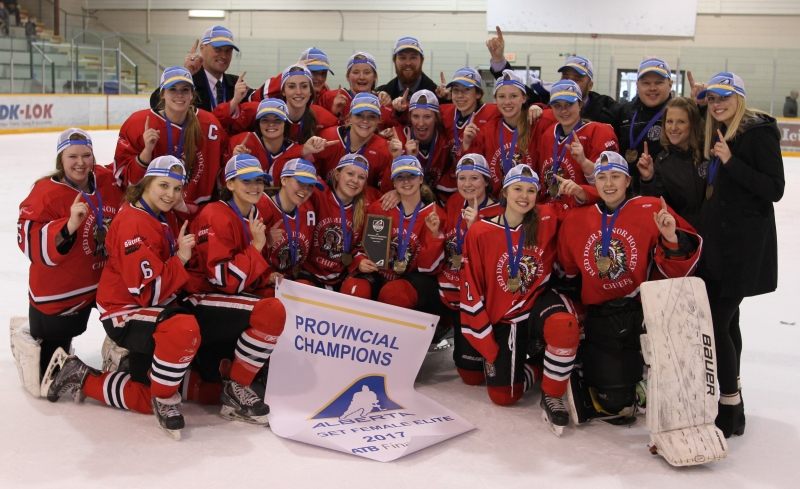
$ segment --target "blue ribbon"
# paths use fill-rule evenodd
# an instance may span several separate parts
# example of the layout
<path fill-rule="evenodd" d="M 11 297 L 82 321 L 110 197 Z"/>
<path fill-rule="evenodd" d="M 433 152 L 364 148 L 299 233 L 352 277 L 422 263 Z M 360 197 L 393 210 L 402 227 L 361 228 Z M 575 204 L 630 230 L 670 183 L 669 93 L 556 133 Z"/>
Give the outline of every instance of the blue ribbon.
<path fill-rule="evenodd" d="M 350 253 L 350 250 L 353 232 L 349 228 L 347 224 L 345 206 L 341 200 L 338 196 L 335 191 L 331 192 L 339 205 L 341 221 L 341 225 L 343 236 L 343 245 L 345 253 Z"/>
<path fill-rule="evenodd" d="M 520 227 L 520 235 L 517 252 L 515 255 L 513 252 L 513 243 L 509 225 L 504 214 L 503 218 L 505 231 L 507 242 L 507 247 L 509 258 L 509 265 L 510 269 L 509 278 L 512 279 L 517 277 L 523 249 L 523 245 L 525 237 L 524 227 Z"/>
<path fill-rule="evenodd" d="M 418 153 L 418 159 L 424 159 L 426 163 L 424 173 L 426 177 L 430 169 L 431 162 L 432 158 L 435 148 L 437 137 L 437 133 L 435 130 L 433 136 L 430 146 L 429 152 L 427 156 L 423 156 L 421 150 L 421 144 L 419 148 L 420 150 Z M 410 128 L 411 139 L 418 141 L 414 133 L 413 128 Z"/>
<path fill-rule="evenodd" d="M 179 141 L 176 153 L 173 153 L 173 143 L 172 124 L 169 120 L 167 116 L 166 109 L 164 112 L 164 118 L 166 122 L 167 127 L 168 149 L 168 154 L 182 160 L 181 156 L 182 152 L 184 137 L 184 131 L 188 122 L 188 113 L 181 127 L 180 132 Z"/>
<path fill-rule="evenodd" d="M 92 178 L 89 179 L 90 190 L 96 194 L 98 201 L 97 207 L 88 195 L 81 190 L 70 180 L 65 175 L 63 178 L 69 185 L 79 191 L 85 200 L 86 200 L 95 216 L 95 222 L 99 229 L 106 229 L 103 219 L 103 202 L 99 191 L 92 182 Z M 89 174 L 93 177 L 93 173 Z"/>
<path fill-rule="evenodd" d="M 552 173 L 554 181 L 559 169 L 571 141 L 573 132 L 577 131 L 581 127 L 582 123 L 580 120 L 571 133 L 567 137 L 567 138 L 563 144 L 563 148 L 559 154 L 559 140 L 564 136 L 561 124 L 556 125 L 554 148 L 553 153 Z"/>
<path fill-rule="evenodd" d="M 608 253 L 614 225 L 621 209 L 628 201 L 626 198 L 616 209 L 613 213 L 610 222 L 607 223 L 608 209 L 604 206 L 601 229 L 602 234 L 601 241 L 601 257 L 608 257 Z"/>
<path fill-rule="evenodd" d="M 460 111 L 456 109 L 455 111 L 453 127 L 454 129 L 454 147 L 457 153 L 460 149 L 458 121 L 461 117 Z M 466 121 L 463 127 L 466 128 L 470 124 L 475 112 L 474 110 L 469 116 Z"/>
<path fill-rule="evenodd" d="M 236 204 L 234 199 L 231 199 L 228 203 L 229 205 L 240 219 L 242 223 L 245 233 L 248 245 L 252 244 L 252 237 L 249 228 L 249 220 L 245 219 L 241 212 Z"/>
<path fill-rule="evenodd" d="M 462 254 L 462 250 L 465 237 L 467 229 L 465 225 L 462 233 L 462 225 L 463 213 L 461 213 L 457 221 L 457 225 L 455 230 L 456 234 L 456 254 Z M 488 193 L 484 199 L 482 203 L 478 205 L 476 212 L 485 207 L 487 203 L 489 198 Z M 468 201 L 465 200 L 464 207 L 463 205 L 462 210 L 466 209 L 468 206 Z"/>
<path fill-rule="evenodd" d="M 632 118 L 630 127 L 629 132 L 629 139 L 630 145 L 629 149 L 636 149 L 643 140 L 650 128 L 658 122 L 664 112 L 665 108 L 662 108 L 648 123 L 643 130 L 639 135 L 634 142 L 634 129 L 636 118 L 638 114 L 638 109 L 634 114 Z"/>
<path fill-rule="evenodd" d="M 345 150 L 347 154 L 353 153 L 351 150 L 351 138 L 350 134 L 353 129 L 346 129 L 345 140 Z M 367 143 L 363 144 L 356 153 L 361 154 L 359 155 L 364 155 L 366 148 Z"/>
<path fill-rule="evenodd" d="M 399 212 L 398 243 L 398 260 L 401 261 L 405 259 L 405 255 L 410 239 L 416 219 L 421 208 L 421 201 L 420 201 L 413 212 L 409 225 L 408 231 L 404 233 L 404 229 L 405 211 L 402 203 L 398 203 Z"/>
<path fill-rule="evenodd" d="M 283 210 L 279 194 L 275 195 L 278 207 L 281 211 L 284 224 L 286 229 L 289 245 L 290 257 L 293 265 L 297 265 L 297 257 L 299 246 L 299 224 L 295 218 L 295 228 L 292 232 L 287 213 Z M 296 207 L 294 212 L 296 217 L 298 213 Z"/>
<path fill-rule="evenodd" d="M 710 163 L 708 169 L 708 176 L 707 185 L 712 186 L 714 181 L 714 178 L 721 162 L 720 158 L 717 155 Z M 716 142 L 720 142 L 719 135 L 716 136 Z M 722 128 L 726 130 L 725 126 Z"/>
<path fill-rule="evenodd" d="M 504 123 L 501 122 L 500 127 L 500 151 L 501 159 L 503 164 L 504 174 L 507 174 L 513 167 L 513 156 L 515 151 L 518 135 L 518 129 L 515 128 L 513 132 L 513 136 L 510 148 L 507 155 L 504 148 Z"/>
<path fill-rule="evenodd" d="M 147 213 L 152 217 L 158 220 L 162 225 L 163 230 L 164 234 L 169 246 L 170 250 L 170 256 L 174 256 L 177 251 L 174 246 L 175 239 L 163 213 L 156 214 L 148 205 L 143 198 L 140 198 L 138 202 Z"/>

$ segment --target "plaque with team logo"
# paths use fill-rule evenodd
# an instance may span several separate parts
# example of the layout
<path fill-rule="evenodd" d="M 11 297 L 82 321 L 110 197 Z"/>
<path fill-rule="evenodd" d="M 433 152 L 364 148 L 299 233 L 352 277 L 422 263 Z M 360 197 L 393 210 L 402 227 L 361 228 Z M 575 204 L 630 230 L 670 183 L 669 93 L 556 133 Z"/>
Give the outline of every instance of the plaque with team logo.
<path fill-rule="evenodd" d="M 392 218 L 388 216 L 369 214 L 366 218 L 365 232 L 362 241 L 362 245 L 368 258 L 375 263 L 378 269 L 388 269 L 392 224 Z"/>

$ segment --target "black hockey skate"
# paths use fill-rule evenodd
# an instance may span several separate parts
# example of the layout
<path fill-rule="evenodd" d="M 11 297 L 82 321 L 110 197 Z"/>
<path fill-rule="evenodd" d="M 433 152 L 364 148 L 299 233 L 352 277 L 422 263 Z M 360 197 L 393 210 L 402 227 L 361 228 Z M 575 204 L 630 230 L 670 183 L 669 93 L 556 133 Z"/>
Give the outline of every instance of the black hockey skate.
<path fill-rule="evenodd" d="M 428 352 L 434 352 L 443 350 L 453 346 L 454 338 L 454 334 L 453 325 L 448 321 L 444 321 L 440 319 L 439 323 L 437 325 L 436 330 L 430 344 Z"/>
<path fill-rule="evenodd" d="M 631 406 L 616 414 L 609 413 L 603 410 L 597 399 L 596 391 L 589 386 L 583 375 L 582 364 L 576 363 L 571 374 L 569 384 L 565 398 L 570 417 L 576 426 L 590 421 L 602 421 L 612 425 L 625 426 L 634 424 L 636 420 L 635 415 L 637 411 L 636 405 Z"/>
<path fill-rule="evenodd" d="M 181 399 L 180 395 L 177 391 L 171 398 L 166 399 L 153 396 L 151 400 L 151 404 L 152 410 L 161 429 L 175 440 L 180 440 L 181 436 L 180 430 L 184 428 L 185 422 L 183 417 L 178 409 Z"/>
<path fill-rule="evenodd" d="M 552 433 L 560 437 L 563 432 L 563 428 L 568 425 L 570 416 L 562 398 L 552 397 L 543 392 L 540 404 L 543 411 L 541 417 Z"/>
<path fill-rule="evenodd" d="M 42 394 L 51 402 L 57 402 L 62 395 L 71 394 L 76 402 L 81 402 L 86 398 L 81 390 L 89 374 L 100 375 L 98 371 L 89 367 L 74 355 L 68 355 L 62 348 L 58 348 L 51 359 L 42 381 Z"/>
<path fill-rule="evenodd" d="M 243 386 L 233 380 L 225 380 L 223 383 L 223 388 L 220 398 L 222 405 L 220 413 L 223 418 L 261 426 L 269 426 L 268 416 L 270 411 L 268 406 L 253 391 L 249 386 Z"/>

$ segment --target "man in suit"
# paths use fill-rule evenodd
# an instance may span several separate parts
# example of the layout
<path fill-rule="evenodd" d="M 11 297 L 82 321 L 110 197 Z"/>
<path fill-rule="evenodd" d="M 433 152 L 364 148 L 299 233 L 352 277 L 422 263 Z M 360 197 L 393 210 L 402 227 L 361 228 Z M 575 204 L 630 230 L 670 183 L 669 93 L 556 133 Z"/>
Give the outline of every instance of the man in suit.
<path fill-rule="evenodd" d="M 215 26 L 206 30 L 201 41 L 196 40 L 190 52 L 185 56 L 184 67 L 192 73 L 195 87 L 200 100 L 199 108 L 211 112 L 220 103 L 232 101 L 238 76 L 225 73 L 229 67 L 232 60 L 234 50 L 239 51 L 234 42 L 232 31 L 222 26 Z M 159 100 L 159 90 L 155 89 L 151 97 L 150 102 L 151 107 L 155 108 Z M 247 97 L 253 90 L 248 89 Z M 200 52 L 196 53 L 199 45 Z"/>

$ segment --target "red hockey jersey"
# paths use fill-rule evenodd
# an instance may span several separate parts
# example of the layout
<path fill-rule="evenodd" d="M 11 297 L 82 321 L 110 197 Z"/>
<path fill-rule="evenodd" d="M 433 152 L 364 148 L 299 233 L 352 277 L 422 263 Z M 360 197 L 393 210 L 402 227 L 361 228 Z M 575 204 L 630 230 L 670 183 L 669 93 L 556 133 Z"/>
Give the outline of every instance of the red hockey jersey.
<path fill-rule="evenodd" d="M 557 235 L 560 211 L 552 205 L 539 205 L 538 244 L 531 248 L 523 247 L 517 276 L 520 280 L 520 288 L 513 294 L 507 287 L 510 271 L 509 255 L 504 225 L 491 222 L 488 217 L 476 222 L 467 233 L 463 251 L 460 294 L 462 331 L 469 342 L 490 362 L 494 362 L 499 350 L 493 334 L 493 325 L 500 323 L 516 323 L 526 320 L 535 300 L 556 269 L 557 245 Z M 510 229 L 513 246 L 513 253 L 517 253 L 523 225 Z"/>
<path fill-rule="evenodd" d="M 106 243 L 98 243 L 98 225 L 96 216 L 91 207 L 99 207 L 98 194 L 102 200 L 102 220 L 107 230 L 116 215 L 123 198 L 121 189 L 116 185 L 112 171 L 95 165 L 94 173 L 95 191 L 88 195 L 91 201 L 90 210 L 84 221 L 76 231 L 77 238 L 67 255 L 62 255 L 56 250 L 55 239 L 69 220 L 70 209 L 74 202 L 78 191 L 72 187 L 51 178 L 38 181 L 27 198 L 20 204 L 18 224 L 18 245 L 31 262 L 29 273 L 29 302 L 38 310 L 45 314 L 53 315 L 76 310 L 94 302 L 100 277 L 108 258 Z"/>
<path fill-rule="evenodd" d="M 511 148 L 511 143 L 513 139 L 513 130 L 503 122 L 502 116 L 487 122 L 470 145 L 468 152 L 480 154 L 486 158 L 490 171 L 492 182 L 492 195 L 498 198 L 505 174 L 501 153 L 500 142 L 500 131 L 503 130 L 504 145 L 503 150 L 507 156 Z M 532 155 L 535 151 L 536 141 L 532 135 L 528 144 L 528 151 L 522 155 L 519 150 L 519 140 L 513 151 L 513 166 L 520 164 L 526 164 L 535 170 L 535 159 Z"/>
<path fill-rule="evenodd" d="M 411 232 L 407 247 L 405 251 L 405 258 L 408 262 L 406 273 L 417 271 L 435 276 L 444 259 L 444 237 L 440 230 L 441 236 L 437 237 L 433 236 L 424 221 L 430 213 L 435 212 L 439 215 L 441 223 L 445 220 L 445 214 L 442 208 L 434 203 L 427 204 L 423 203 L 419 212 L 413 228 L 409 229 L 411 216 L 406 216 L 404 220 L 404 233 Z M 400 276 L 393 269 L 394 262 L 398 260 L 399 207 L 395 207 L 385 212 L 381 207 L 381 201 L 371 203 L 366 214 L 392 216 L 392 226 L 388 268 L 377 272 L 387 281 L 397 280 Z M 356 255 L 353 262 L 356 269 L 361 261 L 367 258 L 365 252 L 361 248 Z"/>
<path fill-rule="evenodd" d="M 381 112 L 381 128 L 392 127 L 398 125 L 399 120 L 395 118 L 393 108 L 389 105 L 380 108 Z M 317 99 L 316 103 L 332 113 L 332 109 L 334 100 L 338 94 L 338 90 L 327 90 Z M 354 95 L 348 90 L 342 90 L 343 95 L 347 98 L 347 102 L 341 111 L 341 113 L 338 117 L 339 121 L 339 125 L 345 126 L 350 113 L 350 106 Z"/>
<path fill-rule="evenodd" d="M 479 107 L 466 119 L 459 122 L 457 117 L 455 104 L 442 104 L 440 107 L 440 113 L 444 127 L 444 131 L 448 138 L 447 144 L 450 157 L 450 161 L 447 167 L 447 171 L 440 181 L 440 186 L 447 189 L 457 189 L 455 170 L 458 161 L 463 155 L 461 148 L 461 142 L 463 141 L 464 129 L 471 123 L 475 124 L 480 130 L 491 120 L 502 117 L 495 104 L 484 104 Z M 458 130 L 458 144 L 456 146 L 455 135 Z"/>
<path fill-rule="evenodd" d="M 262 100 L 269 98 L 282 98 L 281 89 L 281 85 L 282 73 L 267 80 L 265 84 L 251 94 L 249 101 L 259 102 Z M 316 104 L 319 99 L 326 93 L 330 91 L 326 83 L 317 94 L 312 104 Z"/>
<path fill-rule="evenodd" d="M 247 138 L 247 147 L 250 151 L 250 155 L 258 159 L 263 170 L 268 173 L 273 177 L 273 185 L 278 186 L 280 179 L 280 174 L 286 162 L 292 159 L 302 157 L 302 145 L 285 140 L 282 150 L 277 154 L 273 154 L 266 148 L 258 134 L 253 132 L 244 132 L 231 137 L 229 145 L 229 154 L 233 154 L 233 149 Z M 281 164 L 277 164 L 280 160 Z"/>
<path fill-rule="evenodd" d="M 350 152 L 346 147 L 347 128 L 341 127 L 330 127 L 320 132 L 320 137 L 328 141 L 335 141 L 339 143 L 329 146 L 319 153 L 310 156 L 306 159 L 313 162 L 317 170 L 317 174 L 327 182 L 342 157 Z M 387 141 L 378 135 L 373 135 L 366 145 L 362 147 L 363 152 L 359 152 L 367 159 L 369 166 L 368 185 L 375 188 L 379 188 L 385 175 L 391 173 L 392 158 L 388 150 Z"/>
<path fill-rule="evenodd" d="M 316 224 L 314 228 L 309 258 L 305 261 L 305 269 L 311 273 L 321 282 L 327 284 L 336 284 L 340 282 L 346 277 L 346 272 L 356 272 L 355 259 L 350 265 L 349 270 L 342 262 L 342 256 L 345 251 L 340 208 L 338 202 L 331 189 L 326 186 L 323 192 L 315 191 L 310 200 L 314 208 L 316 216 Z M 363 225 L 358 229 L 353 229 L 353 222 L 354 204 L 345 205 L 345 217 L 347 228 L 351 232 L 350 243 L 350 253 L 354 256 L 361 243 Z M 364 214 L 366 218 L 369 203 L 368 199 Z"/>
<path fill-rule="evenodd" d="M 700 257 L 701 246 L 694 252 L 678 259 L 669 259 L 659 243 L 660 234 L 652 216 L 661 210 L 660 200 L 652 197 L 636 197 L 627 201 L 619 213 L 613 229 L 608 254 L 612 261 L 610 269 L 605 273 L 598 272 L 597 261 L 602 252 L 602 228 L 603 212 L 599 204 L 572 210 L 560 232 L 558 245 L 560 262 L 568 278 L 582 275 L 581 299 L 584 304 L 600 305 L 611 299 L 638 296 L 640 284 L 647 280 L 653 264 L 666 278 L 676 278 L 691 275 Z M 671 209 L 668 211 L 676 218 L 676 228 L 696 236 L 694 229 Z M 702 243 L 701 237 L 696 238 Z"/>
<path fill-rule="evenodd" d="M 448 139 L 444 130 L 440 128 L 436 133 L 432 148 L 424 156 L 421 151 L 417 156 L 424 173 L 424 180 L 431 190 L 445 199 L 458 188 L 444 188 L 439 185 L 442 178 L 448 171 L 448 167 L 450 163 L 450 156 L 447 144 Z M 391 172 L 389 171 L 383 177 L 381 183 L 381 191 L 385 193 L 395 189 L 391 179 Z M 396 127 L 395 132 L 403 147 L 403 154 L 406 154 L 405 147 L 407 140 L 405 132 L 403 127 Z"/>
<path fill-rule="evenodd" d="M 237 110 L 231 116 L 229 104 L 225 103 L 218 105 L 213 114 L 220 119 L 220 123 L 228 130 L 230 136 L 243 132 L 252 131 L 255 126 L 257 111 L 259 102 L 246 102 L 240 104 Z M 312 105 L 311 109 L 317 119 L 316 134 L 318 134 L 325 128 L 338 125 L 338 118 L 322 107 L 317 105 Z M 290 134 L 289 139 L 298 143 L 299 141 L 303 119 L 297 122 L 290 121 Z"/>
<path fill-rule="evenodd" d="M 249 224 L 245 223 L 230 206 L 229 202 L 215 202 L 206 206 L 200 214 L 190 223 L 190 230 L 196 237 L 196 245 L 193 256 L 188 268 L 194 279 L 185 288 L 188 292 L 195 293 L 219 292 L 233 294 L 245 292 L 260 295 L 256 290 L 266 288 L 268 277 L 264 272 L 269 268 L 263 254 L 251 245 L 249 230 Z M 255 219 L 262 218 L 256 209 Z M 271 222 L 265 222 L 268 232 Z"/>
<path fill-rule="evenodd" d="M 180 231 L 174 212 L 165 213 L 166 223 L 158 220 L 142 209 L 126 203 L 122 206 L 107 235 L 106 242 L 109 258 L 100 280 L 97 295 L 97 306 L 103 320 L 127 314 L 136 309 L 144 307 L 165 306 L 172 302 L 190 278 L 178 255 L 171 255 L 170 243 L 177 252 L 177 239 Z"/>
<path fill-rule="evenodd" d="M 181 126 L 174 124 L 168 129 L 164 118 L 152 109 L 146 109 L 132 114 L 123 124 L 120 130 L 113 165 L 114 173 L 123 188 L 137 184 L 144 176 L 147 166 L 140 163 L 138 156 L 145 147 L 143 136 L 145 123 L 149 116 L 149 127 L 160 131 L 160 136 L 153 150 L 153 158 L 176 153 L 181 137 Z M 196 143 L 196 152 L 188 183 L 184 186 L 184 197 L 188 204 L 202 205 L 210 201 L 216 193 L 216 179 L 227 160 L 228 136 L 215 116 L 198 108 L 196 112 L 201 128 L 202 139 Z M 167 129 L 172 132 L 174 148 L 170 151 L 168 147 Z M 186 155 L 182 154 L 179 159 L 184 160 Z"/>
<path fill-rule="evenodd" d="M 257 205 L 260 213 L 263 217 L 265 223 L 270 223 L 270 227 L 278 222 L 278 229 L 284 230 L 283 237 L 270 247 L 265 247 L 262 251 L 267 262 L 268 267 L 265 273 L 268 277 L 274 271 L 286 275 L 288 279 L 292 273 L 292 262 L 290 248 L 289 233 L 297 237 L 298 246 L 297 250 L 296 263 L 301 269 L 309 256 L 313 229 L 316 224 L 316 216 L 310 200 L 295 209 L 293 214 L 287 216 L 290 229 L 286 229 L 281 210 L 271 198 L 264 196 Z M 320 192 L 316 188 L 313 192 Z"/>
<path fill-rule="evenodd" d="M 462 214 L 464 207 L 465 200 L 460 193 L 456 193 L 448 200 L 445 209 L 447 218 L 442 230 L 445 235 L 445 261 L 438 276 L 440 295 L 444 304 L 455 310 L 459 310 L 460 294 L 460 279 L 461 267 L 454 267 L 453 258 L 457 254 L 456 231 L 459 227 L 459 218 Z M 475 224 L 484 217 L 493 217 L 503 213 L 505 209 L 496 202 L 488 203 L 485 207 L 480 208 Z M 466 234 L 467 226 L 466 221 L 462 219 L 460 225 L 460 231 Z M 463 256 L 463 243 L 461 252 Z"/>
<path fill-rule="evenodd" d="M 558 170 L 558 176 L 575 181 L 580 185 L 584 185 L 588 183 L 581 167 L 572 156 L 567 141 L 571 144 L 572 140 L 570 137 L 557 143 L 556 131 L 560 124 L 553 124 L 550 128 L 544 131 L 538 143 L 537 152 L 538 160 L 534 169 L 538 174 L 540 181 L 540 198 L 542 202 L 559 201 L 573 198 L 559 195 L 553 200 L 547 190 L 550 183 L 553 171 L 553 152 L 556 145 L 559 155 L 563 154 Z M 588 122 L 582 124 L 575 132 L 584 150 L 585 157 L 594 163 L 603 151 L 611 151 L 618 152 L 618 143 L 616 135 L 612 127 L 608 124 L 593 122 Z"/>

